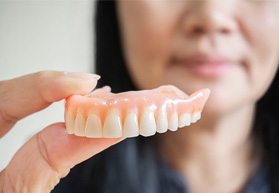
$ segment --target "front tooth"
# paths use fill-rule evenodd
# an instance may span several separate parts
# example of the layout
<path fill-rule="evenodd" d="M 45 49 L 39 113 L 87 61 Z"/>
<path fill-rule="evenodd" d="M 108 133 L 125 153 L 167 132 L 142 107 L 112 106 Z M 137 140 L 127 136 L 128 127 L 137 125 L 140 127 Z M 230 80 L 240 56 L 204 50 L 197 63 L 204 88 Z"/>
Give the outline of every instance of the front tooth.
<path fill-rule="evenodd" d="M 78 136 L 85 136 L 85 120 L 81 112 L 78 111 L 76 116 L 74 130 L 74 134 Z"/>
<path fill-rule="evenodd" d="M 194 112 L 192 116 L 191 121 L 193 123 L 197 122 L 201 117 L 201 112 Z"/>
<path fill-rule="evenodd" d="M 182 113 L 184 114 L 180 115 L 179 120 L 179 128 L 187 126 L 190 126 L 191 122 L 191 117 L 190 113 Z"/>
<path fill-rule="evenodd" d="M 120 114 L 118 110 L 114 109 L 113 109 L 109 111 L 106 117 L 103 130 L 103 137 L 108 138 L 114 138 L 121 137 L 122 135 L 122 127 L 120 118 L 119 114 Z"/>
<path fill-rule="evenodd" d="M 157 117 L 156 121 L 157 125 L 157 132 L 159 133 L 163 133 L 167 131 L 168 127 L 168 123 L 167 114 L 165 110 L 161 109 L 160 110 Z"/>
<path fill-rule="evenodd" d="M 169 120 L 169 130 L 174 131 L 176 131 L 178 128 L 178 116 L 177 112 L 173 112 L 170 117 Z"/>
<path fill-rule="evenodd" d="M 65 114 L 65 120 L 67 132 L 69 134 L 73 134 L 74 132 L 74 118 L 73 113 L 71 109 L 69 109 L 65 112 L 66 116 Z"/>
<path fill-rule="evenodd" d="M 129 112 L 126 116 L 123 128 L 123 136 L 128 137 L 135 137 L 139 135 L 139 131 L 138 120 L 136 113 L 132 112 Z"/>
<path fill-rule="evenodd" d="M 141 116 L 140 123 L 140 134 L 143 136 L 150 136 L 155 134 L 156 132 L 156 124 L 154 116 L 154 114 L 151 110 L 147 109 L 146 109 Z"/>
<path fill-rule="evenodd" d="M 102 137 L 102 126 L 101 121 L 99 117 L 99 116 L 94 113 L 90 112 L 92 113 L 89 113 L 86 124 L 85 131 L 85 135 L 86 137 L 97 138 Z"/>

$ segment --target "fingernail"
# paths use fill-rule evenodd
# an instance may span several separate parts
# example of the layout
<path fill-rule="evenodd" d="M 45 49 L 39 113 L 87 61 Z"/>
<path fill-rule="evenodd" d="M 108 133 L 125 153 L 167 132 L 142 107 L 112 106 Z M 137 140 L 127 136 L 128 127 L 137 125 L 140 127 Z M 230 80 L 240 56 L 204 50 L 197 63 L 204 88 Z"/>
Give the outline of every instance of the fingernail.
<path fill-rule="evenodd" d="M 94 78 L 94 79 L 98 80 L 102 77 L 98 76 L 100 75 L 87 73 L 79 72 L 64 72 L 65 76 L 71 77 L 73 78 L 86 79 L 90 79 Z"/>

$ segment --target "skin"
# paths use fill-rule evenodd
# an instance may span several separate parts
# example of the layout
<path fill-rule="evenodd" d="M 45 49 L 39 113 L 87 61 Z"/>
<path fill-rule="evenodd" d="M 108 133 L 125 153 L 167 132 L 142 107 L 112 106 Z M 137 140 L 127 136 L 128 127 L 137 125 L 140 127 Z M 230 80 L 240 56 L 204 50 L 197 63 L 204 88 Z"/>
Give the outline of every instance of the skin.
<path fill-rule="evenodd" d="M 96 139 L 82 138 L 67 134 L 64 123 L 55 123 L 50 125 L 34 136 L 18 150 L 11 161 L 5 169 L 0 172 L 0 192 L 12 192 L 31 193 L 50 192 L 62 177 L 66 176 L 72 167 L 81 162 L 91 157 L 110 146 L 119 142 L 124 139 Z M 74 94 L 88 94 L 96 85 L 98 76 L 92 74 L 80 73 L 71 73 L 52 71 L 46 71 L 27 75 L 10 80 L 0 81 L 0 100 L 2 101 L 0 105 L 0 137 L 3 137 L 13 126 L 19 120 L 29 115 L 45 108 L 55 102 Z M 25 108 L 17 108 L 23 106 Z"/>
<path fill-rule="evenodd" d="M 164 0 L 152 1 L 147 0 L 135 1 L 120 0 L 117 6 L 125 57 L 128 69 L 136 85 L 141 89 L 153 88 L 163 84 L 174 84 L 186 92 L 191 93 L 199 89 L 207 87 L 211 90 L 211 95 L 205 109 L 202 120 L 188 129 L 183 129 L 173 133 L 169 132 L 160 136 L 162 154 L 172 167 L 178 170 L 186 179 L 191 191 L 197 193 L 207 192 L 222 193 L 241 192 L 247 180 L 257 165 L 260 157 L 260 152 L 255 153 L 255 146 L 250 137 L 255 109 L 255 103 L 261 98 L 268 88 L 278 68 L 279 58 L 279 24 L 276 20 L 279 16 L 279 2 L 271 0 L 254 1 L 246 0 L 231 0 L 221 1 L 217 0 L 171 1 Z M 197 73 L 190 68 L 177 64 L 176 59 L 182 57 L 192 57 L 198 55 L 212 56 L 220 55 L 225 57 L 229 63 L 228 68 L 218 74 L 211 74 Z"/>

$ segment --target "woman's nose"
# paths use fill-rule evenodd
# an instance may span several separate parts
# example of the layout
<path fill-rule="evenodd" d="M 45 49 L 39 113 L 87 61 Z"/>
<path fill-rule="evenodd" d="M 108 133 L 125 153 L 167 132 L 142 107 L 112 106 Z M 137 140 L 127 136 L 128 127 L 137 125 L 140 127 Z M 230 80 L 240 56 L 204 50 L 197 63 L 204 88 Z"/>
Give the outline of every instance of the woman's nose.
<path fill-rule="evenodd" d="M 183 19 L 183 28 L 186 35 L 190 36 L 213 35 L 228 35 L 234 32 L 237 28 L 237 22 L 234 16 L 233 17 L 232 5 L 229 6 L 228 2 L 225 1 L 223 2 L 219 0 L 204 0 L 202 1 L 193 1 L 190 6 L 191 8 L 185 12 L 185 15 Z"/>

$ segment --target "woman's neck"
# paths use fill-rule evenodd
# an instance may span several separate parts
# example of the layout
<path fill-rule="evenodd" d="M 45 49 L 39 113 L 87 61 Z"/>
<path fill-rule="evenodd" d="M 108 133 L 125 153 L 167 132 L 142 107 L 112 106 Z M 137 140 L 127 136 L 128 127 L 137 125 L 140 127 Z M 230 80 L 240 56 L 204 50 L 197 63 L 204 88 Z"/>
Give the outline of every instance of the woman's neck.
<path fill-rule="evenodd" d="M 236 112 L 216 118 L 204 115 L 202 119 L 198 123 L 194 124 L 190 127 L 181 129 L 176 132 L 169 132 L 160 137 L 160 151 L 162 155 L 170 165 L 176 169 L 187 178 L 187 183 L 191 191 L 195 193 L 198 192 L 216 193 L 220 192 L 225 193 L 233 193 L 240 192 L 255 166 L 255 157 L 253 157 L 253 141 L 251 138 L 251 131 L 254 115 L 254 106 L 249 106 Z"/>

